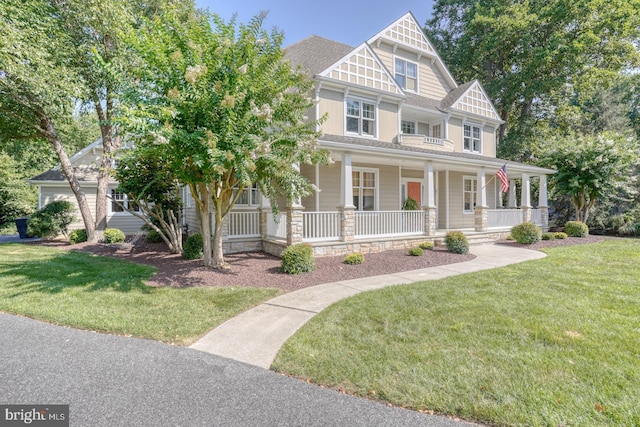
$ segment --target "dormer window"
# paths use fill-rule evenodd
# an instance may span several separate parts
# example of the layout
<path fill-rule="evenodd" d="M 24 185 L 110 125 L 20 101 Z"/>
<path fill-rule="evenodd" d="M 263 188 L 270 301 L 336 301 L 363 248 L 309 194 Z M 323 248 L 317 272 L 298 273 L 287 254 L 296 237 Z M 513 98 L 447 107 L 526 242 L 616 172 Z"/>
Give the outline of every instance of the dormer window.
<path fill-rule="evenodd" d="M 464 134 L 463 139 L 464 147 L 464 151 L 468 151 L 472 152 L 481 153 L 481 127 L 478 125 L 468 124 L 464 124 Z"/>
<path fill-rule="evenodd" d="M 413 63 L 396 57 L 395 62 L 395 78 L 398 83 L 403 89 L 408 90 L 413 92 L 417 92 L 417 71 L 418 67 L 416 63 Z"/>

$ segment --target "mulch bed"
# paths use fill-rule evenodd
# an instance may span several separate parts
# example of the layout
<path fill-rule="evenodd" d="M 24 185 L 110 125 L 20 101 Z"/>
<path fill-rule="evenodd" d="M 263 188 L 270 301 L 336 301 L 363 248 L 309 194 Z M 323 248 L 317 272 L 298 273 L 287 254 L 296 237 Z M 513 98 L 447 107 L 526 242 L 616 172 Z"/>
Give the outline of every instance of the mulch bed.
<path fill-rule="evenodd" d="M 316 271 L 295 275 L 280 273 L 280 259 L 263 252 L 254 252 L 226 255 L 225 260 L 231 267 L 227 270 L 217 270 L 204 267 L 201 260 L 185 260 L 179 255 L 169 253 L 163 243 L 142 243 L 132 253 L 130 244 L 117 244 L 113 245 L 81 243 L 72 246 L 63 241 L 43 241 L 30 244 L 38 244 L 57 247 L 61 249 L 89 252 L 97 255 L 114 257 L 156 267 L 158 271 L 147 283 L 151 286 L 187 287 L 196 286 L 237 286 L 277 288 L 287 292 L 319 284 L 406 271 L 449 264 L 471 260 L 476 257 L 470 254 L 462 255 L 450 253 L 442 248 L 426 251 L 424 256 L 416 257 L 407 255 L 407 250 L 395 250 L 378 253 L 366 254 L 364 263 L 360 265 L 346 265 L 342 256 L 316 258 Z M 591 243 L 603 240 L 602 236 L 590 236 L 586 238 L 569 238 L 564 240 L 544 241 L 531 245 L 523 245 L 510 241 L 501 241 L 500 244 L 524 247 L 530 249 L 586 243 Z"/>

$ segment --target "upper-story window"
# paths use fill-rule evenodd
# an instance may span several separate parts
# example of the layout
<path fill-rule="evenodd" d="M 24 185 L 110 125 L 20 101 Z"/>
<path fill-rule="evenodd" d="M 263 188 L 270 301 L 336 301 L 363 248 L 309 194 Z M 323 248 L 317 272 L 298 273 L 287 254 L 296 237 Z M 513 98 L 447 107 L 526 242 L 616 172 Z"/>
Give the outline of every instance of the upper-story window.
<path fill-rule="evenodd" d="M 401 132 L 404 134 L 412 134 L 410 135 L 416 134 L 416 123 L 412 121 L 408 121 L 402 120 L 401 123 Z"/>
<path fill-rule="evenodd" d="M 469 124 L 464 124 L 464 135 L 463 140 L 464 146 L 464 150 L 474 152 L 481 153 L 481 127 L 477 125 Z"/>
<path fill-rule="evenodd" d="M 440 139 L 441 137 L 442 139 L 441 132 L 441 125 L 439 124 L 432 126 L 432 137 Z"/>
<path fill-rule="evenodd" d="M 411 91 L 416 92 L 418 91 L 417 76 L 417 71 L 418 67 L 416 63 L 409 62 L 403 59 L 397 58 L 395 60 L 395 78 L 398 83 L 402 88 Z"/>
<path fill-rule="evenodd" d="M 361 100 L 351 99 L 346 99 L 346 131 L 350 133 L 356 133 L 360 135 L 375 136 L 376 107 L 375 104 Z"/>

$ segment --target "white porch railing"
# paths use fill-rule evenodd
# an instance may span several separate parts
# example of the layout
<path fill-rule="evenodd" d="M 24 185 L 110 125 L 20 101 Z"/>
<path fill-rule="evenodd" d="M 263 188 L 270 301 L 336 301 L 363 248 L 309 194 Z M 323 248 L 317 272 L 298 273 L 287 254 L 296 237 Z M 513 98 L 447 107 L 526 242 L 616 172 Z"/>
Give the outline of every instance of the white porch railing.
<path fill-rule="evenodd" d="M 508 228 L 522 223 L 524 218 L 522 209 L 490 209 L 488 212 L 488 228 Z M 538 209 L 531 209 L 531 222 L 539 226 L 542 226 L 542 212 Z"/>
<path fill-rule="evenodd" d="M 324 241 L 339 240 L 340 236 L 340 212 L 303 212 L 303 237 L 304 241 Z"/>
<path fill-rule="evenodd" d="M 287 226 L 286 213 L 281 213 L 277 215 L 275 219 L 273 213 L 269 213 L 267 217 L 267 236 L 272 238 L 285 239 L 287 238 Z"/>
<path fill-rule="evenodd" d="M 414 235 L 422 234 L 424 231 L 424 213 L 420 210 L 414 211 L 387 211 L 355 212 L 355 237 L 370 237 L 391 236 Z"/>
<path fill-rule="evenodd" d="M 228 231 L 227 238 L 235 238 L 260 237 L 260 212 L 230 212 L 227 217 Z"/>

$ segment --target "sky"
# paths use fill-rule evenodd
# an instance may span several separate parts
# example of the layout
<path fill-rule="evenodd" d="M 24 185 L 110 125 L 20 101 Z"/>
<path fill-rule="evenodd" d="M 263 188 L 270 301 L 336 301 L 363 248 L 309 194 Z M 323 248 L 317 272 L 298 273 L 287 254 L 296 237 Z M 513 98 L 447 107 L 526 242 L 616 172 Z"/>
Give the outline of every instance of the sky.
<path fill-rule="evenodd" d="M 245 23 L 262 11 L 269 12 L 263 25 L 265 29 L 270 30 L 275 27 L 284 32 L 283 48 L 312 35 L 316 35 L 353 46 L 359 45 L 409 11 L 413 12 L 419 24 L 423 25 L 431 16 L 433 0 L 393 0 L 389 1 L 371 0 L 318 0 L 312 1 L 288 0 L 196 0 L 196 5 L 216 13 L 227 22 L 236 12 L 238 22 Z"/>

